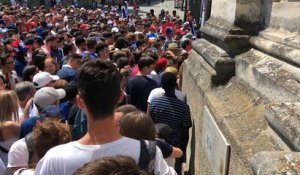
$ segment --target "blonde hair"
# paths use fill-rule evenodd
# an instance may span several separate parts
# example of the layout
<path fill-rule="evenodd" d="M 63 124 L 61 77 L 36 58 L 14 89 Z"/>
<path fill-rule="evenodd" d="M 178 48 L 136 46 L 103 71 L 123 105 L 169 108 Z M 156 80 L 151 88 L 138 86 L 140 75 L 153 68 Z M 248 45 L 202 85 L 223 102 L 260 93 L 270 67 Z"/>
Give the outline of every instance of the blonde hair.
<path fill-rule="evenodd" d="M 13 120 L 17 122 L 19 119 L 18 113 L 19 101 L 17 96 L 15 92 L 13 91 L 0 91 L 0 129 L 1 131 L 4 122 Z"/>

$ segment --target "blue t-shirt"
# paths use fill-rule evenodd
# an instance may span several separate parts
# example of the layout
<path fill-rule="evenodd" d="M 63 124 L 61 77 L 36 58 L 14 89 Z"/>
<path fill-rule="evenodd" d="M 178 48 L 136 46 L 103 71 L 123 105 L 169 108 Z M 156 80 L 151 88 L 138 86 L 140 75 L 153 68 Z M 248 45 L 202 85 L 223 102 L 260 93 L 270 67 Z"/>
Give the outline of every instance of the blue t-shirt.
<path fill-rule="evenodd" d="M 59 104 L 59 107 L 61 111 L 62 111 L 64 116 L 64 120 L 68 120 L 69 113 L 71 108 L 73 105 L 73 103 L 67 102 L 63 102 Z"/>

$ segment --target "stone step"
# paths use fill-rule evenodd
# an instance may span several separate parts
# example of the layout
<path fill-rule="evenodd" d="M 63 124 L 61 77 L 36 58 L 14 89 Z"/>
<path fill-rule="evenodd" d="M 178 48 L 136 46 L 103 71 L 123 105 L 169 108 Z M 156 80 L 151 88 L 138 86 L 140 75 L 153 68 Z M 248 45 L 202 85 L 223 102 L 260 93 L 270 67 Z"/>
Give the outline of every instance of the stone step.
<path fill-rule="evenodd" d="M 252 170 L 255 175 L 290 175 L 288 174 L 293 175 L 300 174 L 300 153 L 298 152 L 259 152 L 252 158 L 251 162 Z"/>
<path fill-rule="evenodd" d="M 252 49 L 247 52 L 243 54 L 236 56 L 236 75 L 240 78 L 247 82 L 250 86 L 259 92 L 267 101 L 272 102 L 296 101 L 300 101 L 300 71 L 299 67 L 294 66 L 283 61 L 281 61 L 271 56 L 265 54 L 255 49 Z"/>
<path fill-rule="evenodd" d="M 283 103 L 272 103 L 267 105 L 265 112 L 265 117 L 268 121 L 270 127 L 271 126 L 276 133 L 281 137 L 283 141 L 288 144 L 293 151 L 300 151 L 300 102 L 285 102 Z"/>

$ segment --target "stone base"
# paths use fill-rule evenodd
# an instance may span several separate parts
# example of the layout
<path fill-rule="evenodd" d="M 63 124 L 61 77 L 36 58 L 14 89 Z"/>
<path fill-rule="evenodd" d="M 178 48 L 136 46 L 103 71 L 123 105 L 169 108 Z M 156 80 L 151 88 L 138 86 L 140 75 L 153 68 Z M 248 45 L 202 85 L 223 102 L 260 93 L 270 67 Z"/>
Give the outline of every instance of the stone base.
<path fill-rule="evenodd" d="M 276 174 L 280 175 L 285 174 L 295 175 L 300 173 L 300 153 L 290 152 L 261 152 L 257 154 L 256 154 L 252 160 L 251 162 L 253 171 L 255 175 L 272 175 Z"/>

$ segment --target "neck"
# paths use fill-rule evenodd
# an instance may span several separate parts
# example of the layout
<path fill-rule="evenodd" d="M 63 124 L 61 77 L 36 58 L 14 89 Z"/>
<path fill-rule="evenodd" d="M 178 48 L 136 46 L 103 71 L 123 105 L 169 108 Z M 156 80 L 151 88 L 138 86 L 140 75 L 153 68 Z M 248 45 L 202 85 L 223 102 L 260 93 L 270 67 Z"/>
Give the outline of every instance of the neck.
<path fill-rule="evenodd" d="M 19 103 L 21 108 L 24 109 L 25 109 L 25 107 L 27 103 L 27 101 L 20 101 Z"/>
<path fill-rule="evenodd" d="M 147 74 L 142 70 L 140 70 L 137 75 L 146 76 Z"/>
<path fill-rule="evenodd" d="M 93 120 L 91 117 L 87 116 L 87 124 L 88 130 L 85 136 L 79 140 L 79 143 L 86 145 L 92 145 L 103 144 L 107 143 L 112 142 L 121 138 L 122 137 L 119 133 L 119 131 L 117 127 L 115 127 L 114 116 L 113 114 L 112 116 L 108 116 L 103 120 Z"/>

